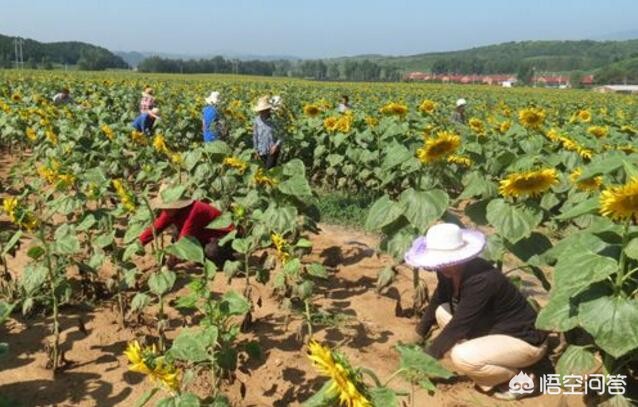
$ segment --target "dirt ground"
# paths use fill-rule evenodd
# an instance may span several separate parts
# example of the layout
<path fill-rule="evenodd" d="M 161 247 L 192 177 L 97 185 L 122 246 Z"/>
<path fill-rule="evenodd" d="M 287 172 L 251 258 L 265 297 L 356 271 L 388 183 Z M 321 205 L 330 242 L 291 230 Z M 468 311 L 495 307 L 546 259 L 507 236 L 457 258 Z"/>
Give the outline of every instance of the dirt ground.
<path fill-rule="evenodd" d="M 127 362 L 123 352 L 128 342 L 145 333 L 152 334 L 150 326 L 119 328 L 113 303 L 103 301 L 92 307 L 87 305 L 66 306 L 61 312 L 62 349 L 70 365 L 55 376 L 45 368 L 46 358 L 44 347 L 50 335 L 49 328 L 50 319 L 37 315 L 26 319 L 17 311 L 0 330 L 0 342 L 9 342 L 10 354 L 0 362 L 0 395 L 9 400 L 11 406 L 133 406 L 138 398 L 153 386 L 141 375 L 127 371 Z M 408 309 L 412 302 L 412 275 L 408 269 L 401 268 L 395 283 L 381 294 L 376 294 L 375 285 L 378 271 L 393 261 L 388 257 L 375 255 L 377 236 L 332 225 L 321 224 L 321 233 L 310 236 L 314 250 L 308 260 L 321 261 L 331 272 L 330 280 L 318 286 L 317 302 L 322 309 L 348 317 L 338 326 L 318 327 L 315 338 L 321 342 L 339 346 L 354 366 L 371 367 L 383 380 L 398 368 L 399 359 L 393 345 L 408 339 L 416 323 L 416 319 L 396 316 L 397 302 Z M 271 296 L 272 287 L 257 285 L 251 295 L 254 301 L 260 298 L 261 306 L 256 306 L 253 312 L 254 322 L 250 331 L 241 335 L 240 340 L 257 340 L 263 349 L 263 358 L 240 365 L 235 383 L 225 386 L 224 391 L 236 406 L 297 406 L 321 386 L 325 379 L 318 376 L 305 355 L 303 340 L 298 339 L 300 321 L 294 319 L 286 326 L 286 312 L 279 309 L 277 300 Z M 469 380 L 459 377 L 437 385 L 437 392 L 432 395 L 417 389 L 413 406 L 570 406 L 584 406 L 580 396 L 538 396 L 514 402 L 500 402 L 476 391 Z M 9 260 L 9 268 L 18 274 L 27 260 L 25 252 L 28 242 L 24 242 L 23 248 L 16 257 Z M 186 322 L 178 313 L 170 313 L 170 328 L 167 335 L 171 339 Z M 213 291 L 219 295 L 228 289 L 225 278 L 220 273 L 215 280 Z M 392 388 L 409 391 L 411 385 L 399 378 L 392 381 Z M 178 288 L 187 280 L 188 265 L 179 267 Z M 425 278 L 431 291 L 434 287 L 436 276 L 426 273 Z M 549 363 L 545 361 L 533 369 L 541 373 L 547 371 Z M 240 292 L 243 288 L 243 281 L 235 281 L 230 285 Z M 7 168 L 7 160 L 0 162 L 0 177 Z M 192 389 L 199 393 L 206 390 L 196 382 Z M 186 293 L 187 288 L 182 288 L 171 297 Z M 242 383 L 246 390 L 245 398 L 240 396 Z M 0 227 L 8 227 L 6 223 L 0 217 Z M 411 403 L 405 398 L 405 406 Z"/>

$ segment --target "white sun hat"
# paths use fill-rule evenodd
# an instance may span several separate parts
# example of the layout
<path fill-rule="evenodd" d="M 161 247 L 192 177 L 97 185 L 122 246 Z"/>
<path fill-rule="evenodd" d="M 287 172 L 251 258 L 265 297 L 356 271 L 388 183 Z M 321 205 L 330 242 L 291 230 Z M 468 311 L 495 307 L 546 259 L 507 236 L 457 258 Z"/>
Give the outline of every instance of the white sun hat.
<path fill-rule="evenodd" d="M 256 106 L 252 109 L 256 112 L 259 112 L 272 109 L 272 106 L 267 95 L 262 97 L 260 97 L 258 101 Z"/>
<path fill-rule="evenodd" d="M 216 91 L 212 91 L 209 96 L 205 98 L 205 102 L 208 104 L 214 105 L 218 103 L 220 98 L 220 92 Z"/>
<path fill-rule="evenodd" d="M 148 111 L 148 112 L 152 117 L 156 119 L 160 119 L 160 110 L 158 107 L 154 107 L 154 108 Z"/>
<path fill-rule="evenodd" d="M 458 225 L 449 223 L 442 223 L 430 227 L 425 235 L 418 238 L 413 242 L 412 246 L 405 255 L 404 259 L 409 266 L 424 268 L 430 270 L 435 270 L 464 263 L 480 255 L 483 251 L 486 245 L 486 238 L 484 234 L 478 230 L 462 229 Z"/>
<path fill-rule="evenodd" d="M 460 98 L 456 101 L 456 105 L 457 107 L 464 106 L 468 103 L 467 102 L 464 98 Z"/>
<path fill-rule="evenodd" d="M 269 102 L 274 109 L 276 109 L 280 107 L 282 103 L 282 99 L 281 96 L 277 95 L 275 95 L 270 98 Z"/>

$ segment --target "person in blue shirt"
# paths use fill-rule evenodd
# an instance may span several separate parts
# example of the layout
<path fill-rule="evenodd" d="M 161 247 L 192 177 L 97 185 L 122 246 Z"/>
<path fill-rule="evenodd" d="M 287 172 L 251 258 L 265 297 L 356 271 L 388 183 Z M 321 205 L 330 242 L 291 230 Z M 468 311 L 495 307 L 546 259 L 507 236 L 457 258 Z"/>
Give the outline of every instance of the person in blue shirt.
<path fill-rule="evenodd" d="M 220 92 L 214 91 L 205 99 L 206 105 L 202 111 L 202 122 L 203 138 L 204 142 L 211 142 L 217 140 L 220 136 L 220 116 L 217 107 L 220 97 Z"/>
<path fill-rule="evenodd" d="M 153 135 L 154 131 L 154 126 L 155 122 L 159 119 L 159 108 L 154 108 L 141 114 L 133 121 L 132 125 L 135 130 L 143 133 L 148 136 Z"/>

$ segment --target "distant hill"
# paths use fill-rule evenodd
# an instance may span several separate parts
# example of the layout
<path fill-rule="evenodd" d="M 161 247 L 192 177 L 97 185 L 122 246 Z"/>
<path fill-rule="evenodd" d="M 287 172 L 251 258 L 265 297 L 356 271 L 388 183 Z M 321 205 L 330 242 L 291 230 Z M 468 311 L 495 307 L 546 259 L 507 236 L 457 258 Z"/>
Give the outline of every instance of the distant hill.
<path fill-rule="evenodd" d="M 129 67 L 127 63 L 120 57 L 115 55 L 110 51 L 104 48 L 81 42 L 56 42 L 46 43 L 40 42 L 30 39 L 24 39 L 23 50 L 23 57 L 26 64 L 33 67 L 39 66 L 44 67 L 54 64 L 60 64 L 77 65 L 80 69 L 95 70 L 100 70 L 112 68 L 121 68 L 125 69 Z M 5 66 L 10 66 L 15 59 L 14 46 L 14 37 L 3 35 L 0 34 L 0 67 Z"/>
<path fill-rule="evenodd" d="M 539 71 L 552 71 L 556 72 L 580 70 L 591 71 L 638 55 L 638 39 L 623 41 L 595 41 L 591 40 L 571 41 L 532 41 L 510 42 L 458 51 L 429 53 L 406 56 L 390 56 L 368 55 L 324 60 L 328 62 L 336 62 L 369 60 L 383 66 L 397 67 L 405 71 L 424 71 L 470 73 L 515 73 L 523 64 L 531 65 Z"/>

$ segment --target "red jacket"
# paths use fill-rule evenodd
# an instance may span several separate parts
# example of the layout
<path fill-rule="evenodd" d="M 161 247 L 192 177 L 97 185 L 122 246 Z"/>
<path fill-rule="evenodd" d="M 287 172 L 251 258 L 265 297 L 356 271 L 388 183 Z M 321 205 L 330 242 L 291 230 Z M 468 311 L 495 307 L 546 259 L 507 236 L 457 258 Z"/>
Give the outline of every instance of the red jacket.
<path fill-rule="evenodd" d="M 206 226 L 211 223 L 214 219 L 221 215 L 221 211 L 206 202 L 200 201 L 194 201 L 194 203 L 186 207 L 176 210 L 172 215 L 169 211 L 163 210 L 155 220 L 153 226 L 157 235 L 170 226 L 175 225 L 178 231 L 178 238 L 189 236 L 196 237 L 204 247 L 211 239 L 222 237 L 234 229 L 233 224 L 223 229 L 207 229 Z M 144 245 L 153 240 L 153 228 L 149 227 L 139 236 L 140 242 Z"/>

